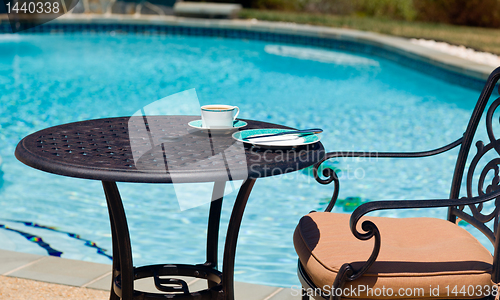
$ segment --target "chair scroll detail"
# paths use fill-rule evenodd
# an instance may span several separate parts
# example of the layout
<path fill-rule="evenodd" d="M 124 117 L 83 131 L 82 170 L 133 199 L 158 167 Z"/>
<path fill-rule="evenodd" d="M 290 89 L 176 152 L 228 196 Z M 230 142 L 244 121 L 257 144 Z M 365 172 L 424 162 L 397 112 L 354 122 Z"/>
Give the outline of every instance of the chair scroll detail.
<path fill-rule="evenodd" d="M 357 239 L 363 241 L 374 240 L 373 247 L 370 254 L 363 263 L 357 263 L 355 268 L 353 263 L 348 261 L 341 265 L 334 280 L 331 284 L 332 290 L 342 288 L 347 283 L 358 279 L 368 272 L 377 260 L 381 247 L 383 236 L 376 223 L 365 219 L 360 226 L 362 231 L 358 231 L 358 223 L 367 213 L 378 210 L 420 208 L 448 207 L 448 220 L 456 224 L 458 219 L 463 220 L 480 230 L 492 243 L 495 249 L 492 262 L 491 279 L 494 284 L 500 281 L 499 255 L 498 251 L 500 239 L 497 238 L 500 209 L 500 156 L 500 142 L 493 133 L 493 116 L 500 104 L 500 97 L 492 102 L 486 114 L 486 131 L 490 142 L 486 146 L 481 140 L 476 143 L 476 154 L 472 157 L 466 178 L 466 184 L 467 196 L 460 198 L 459 196 L 468 155 L 479 123 L 492 93 L 500 77 L 500 68 L 496 68 L 490 75 L 475 107 L 464 135 L 455 141 L 443 147 L 428 151 L 418 152 L 329 152 L 324 159 L 316 164 L 313 169 L 313 174 L 318 183 L 326 185 L 334 182 L 333 195 L 323 214 L 331 212 L 338 198 L 340 186 L 339 178 L 334 170 L 328 167 L 323 168 L 320 177 L 319 170 L 322 163 L 332 158 L 345 157 L 407 158 L 414 158 L 432 156 L 460 147 L 451 185 L 450 198 L 446 199 L 392 201 L 378 201 L 365 203 L 356 208 L 350 217 L 349 226 L 352 235 Z M 317 288 L 312 275 L 299 258 L 299 266 L 298 273 L 304 288 L 308 287 Z M 481 171 L 477 184 L 477 197 L 473 192 L 474 175 L 480 161 L 494 151 L 498 156 L 490 160 Z M 495 208 L 490 213 L 485 213 L 483 202 L 495 199 Z M 314 298 L 340 299 L 342 295 L 333 293 L 327 296 L 323 295 Z M 294 236 L 295 243 L 297 234 L 301 235 L 299 223 Z M 485 224 L 493 220 L 493 231 Z M 493 172 L 490 184 L 486 182 Z M 470 209 L 470 214 L 465 211 L 466 206 Z M 303 295 L 303 299 L 307 299 L 309 295 Z M 335 232 L 335 227 L 330 229 Z M 301 255 L 297 249 L 300 259 Z"/>
<path fill-rule="evenodd" d="M 477 228 L 493 243 L 495 242 L 495 235 L 497 231 L 500 207 L 500 198 L 497 197 L 494 210 L 488 214 L 482 214 L 483 203 L 473 204 L 468 205 L 472 215 L 466 214 L 464 211 L 465 206 L 455 207 L 451 207 L 451 214 L 470 223 L 474 223 Z M 500 97 L 491 104 L 488 110 L 486 118 L 486 127 L 490 143 L 485 146 L 483 141 L 477 141 L 476 144 L 477 151 L 468 170 L 466 183 L 467 191 L 467 198 L 473 198 L 473 176 L 480 160 L 489 152 L 493 150 L 500 155 L 500 141 L 495 138 L 493 131 L 492 120 L 494 112 L 500 105 Z M 484 195 L 495 191 L 500 188 L 500 179 L 499 175 L 500 171 L 500 158 L 497 157 L 489 161 L 484 167 L 481 172 L 478 182 L 477 190 L 479 195 Z M 495 172 L 491 183 L 484 189 L 485 180 L 487 175 L 491 171 Z M 483 224 L 489 222 L 494 219 L 493 227 L 493 231 Z"/>

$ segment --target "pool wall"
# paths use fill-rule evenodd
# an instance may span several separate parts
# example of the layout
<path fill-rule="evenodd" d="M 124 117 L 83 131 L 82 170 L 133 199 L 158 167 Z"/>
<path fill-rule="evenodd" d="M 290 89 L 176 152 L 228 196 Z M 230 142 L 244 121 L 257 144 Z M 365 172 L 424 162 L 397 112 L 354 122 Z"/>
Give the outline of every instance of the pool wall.
<path fill-rule="evenodd" d="M 152 35 L 180 35 L 217 37 L 254 40 L 321 47 L 329 49 L 342 50 L 372 55 L 393 61 L 399 64 L 449 82 L 477 90 L 481 90 L 488 76 L 495 67 L 483 65 L 410 43 L 407 39 L 374 33 L 355 30 L 286 23 L 268 22 L 253 20 L 216 20 L 184 18 L 171 16 L 146 16 L 112 15 L 108 16 L 98 15 L 83 15 L 69 14 L 42 25 L 20 33 L 47 33 L 86 32 L 90 33 L 105 32 Z M 0 15 L 0 33 L 11 33 L 11 28 L 5 15 Z"/>

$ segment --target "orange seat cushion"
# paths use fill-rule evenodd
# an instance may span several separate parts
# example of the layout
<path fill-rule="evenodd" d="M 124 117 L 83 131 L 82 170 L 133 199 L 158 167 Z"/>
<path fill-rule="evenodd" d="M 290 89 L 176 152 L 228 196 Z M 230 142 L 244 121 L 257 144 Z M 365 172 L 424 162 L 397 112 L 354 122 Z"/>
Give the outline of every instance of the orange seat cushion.
<path fill-rule="evenodd" d="M 488 293 L 487 289 L 491 288 L 491 276 L 493 259 L 491 253 L 464 229 L 449 221 L 433 218 L 394 218 L 365 216 L 358 224 L 358 231 L 362 233 L 361 224 L 363 220 L 371 220 L 378 228 L 381 235 L 381 248 L 377 260 L 366 273 L 355 281 L 346 282 L 341 298 L 391 298 L 418 299 L 424 297 L 435 298 L 482 298 Z M 316 286 L 331 294 L 331 287 L 340 268 L 345 263 L 349 263 L 357 271 L 371 255 L 374 244 L 374 238 L 366 241 L 359 240 L 353 236 L 349 226 L 350 215 L 336 213 L 314 212 L 302 217 L 294 233 L 294 246 L 305 271 Z M 368 292 L 361 293 L 358 288 L 354 294 L 352 289 L 360 287 Z M 385 297 L 381 292 L 385 289 Z M 389 296 L 390 288 L 393 294 Z"/>

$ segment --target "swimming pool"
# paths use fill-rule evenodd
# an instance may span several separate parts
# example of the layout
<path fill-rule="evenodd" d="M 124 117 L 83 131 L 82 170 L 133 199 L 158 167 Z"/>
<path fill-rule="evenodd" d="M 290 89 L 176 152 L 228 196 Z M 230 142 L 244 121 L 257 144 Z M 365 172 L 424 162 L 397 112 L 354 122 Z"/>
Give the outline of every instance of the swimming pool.
<path fill-rule="evenodd" d="M 445 82 L 376 57 L 275 43 L 203 37 L 94 34 L 70 34 L 0 35 L 0 134 L 3 177 L 0 189 L 0 222 L 12 230 L 0 229 L 1 248 L 47 255 L 47 250 L 36 243 L 39 236 L 54 249 L 63 252 L 62 257 L 108 263 L 111 243 L 107 210 L 100 182 L 68 178 L 38 171 L 22 165 L 13 156 L 15 145 L 23 136 L 46 127 L 84 119 L 130 115 L 149 103 L 181 91 L 196 88 L 201 104 L 224 103 L 240 106 L 240 117 L 272 122 L 299 128 L 323 127 L 322 141 L 327 151 L 344 150 L 415 151 L 435 148 L 453 141 L 462 135 L 479 92 Z M 289 286 L 298 283 L 296 272 L 296 257 L 292 242 L 293 231 L 300 217 L 312 210 L 325 208 L 332 186 L 320 186 L 306 171 L 258 180 L 250 197 L 240 231 L 235 270 L 236 280 L 271 285 Z M 208 205 L 180 212 L 172 186 L 165 185 L 119 184 L 129 223 L 135 265 L 158 263 L 199 263 L 204 261 Z M 340 200 L 336 212 L 349 211 L 349 203 L 378 199 L 447 198 L 457 150 L 434 158 L 411 160 L 384 159 L 365 161 L 345 159 L 329 163 L 341 170 Z M 372 215 L 400 216 L 404 215 L 446 217 L 446 209 L 399 212 L 377 212 Z M 225 197 L 222 215 L 221 232 L 225 232 L 235 194 Z M 51 228 L 43 228 L 15 221 L 33 222 Z M 109 250 L 98 253 L 96 246 Z"/>

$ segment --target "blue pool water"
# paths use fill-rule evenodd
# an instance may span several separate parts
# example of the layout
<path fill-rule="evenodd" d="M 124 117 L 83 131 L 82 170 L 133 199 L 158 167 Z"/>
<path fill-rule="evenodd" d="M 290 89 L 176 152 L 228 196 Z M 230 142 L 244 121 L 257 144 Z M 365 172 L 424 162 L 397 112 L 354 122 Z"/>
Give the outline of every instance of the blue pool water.
<path fill-rule="evenodd" d="M 36 244 L 36 237 L 41 237 L 64 257 L 110 264 L 110 259 L 89 246 L 93 242 L 110 252 L 111 242 L 106 204 L 100 182 L 62 177 L 35 170 L 18 162 L 13 155 L 18 140 L 30 133 L 53 125 L 94 118 L 130 115 L 151 102 L 181 91 L 196 88 L 201 104 L 224 103 L 240 106 L 240 117 L 272 122 L 299 128 L 323 127 L 322 142 L 327 150 L 347 150 L 414 151 L 435 148 L 453 141 L 461 136 L 480 91 L 457 86 L 375 57 L 263 42 L 215 38 L 94 34 L 55 34 L 51 35 L 0 35 L 0 155 L 3 159 L 0 192 L 0 223 L 12 229 L 0 228 L 0 248 L 47 255 L 47 250 Z M 293 230 L 301 216 L 314 209 L 323 209 L 331 193 L 332 186 L 321 186 L 303 171 L 286 175 L 258 180 L 251 195 L 241 228 L 236 259 L 236 280 L 282 286 L 297 284 L 296 257 L 292 241 Z M 172 185 L 119 184 L 130 226 L 135 265 L 172 262 L 203 263 L 208 205 L 180 212 Z M 346 158 L 330 164 L 342 170 L 340 199 L 357 196 L 360 200 L 447 198 L 457 150 L 438 157 L 415 160 L 376 159 L 361 161 Z M 378 212 L 373 215 L 446 217 L 446 209 Z M 225 197 L 221 229 L 225 233 L 235 194 Z M 56 230 L 30 226 L 15 221 L 34 222 Z M 340 205 L 334 211 L 347 213 L 349 207 Z M 79 240 L 67 233 L 79 234 Z M 19 232 L 32 234 L 27 237 Z"/>

